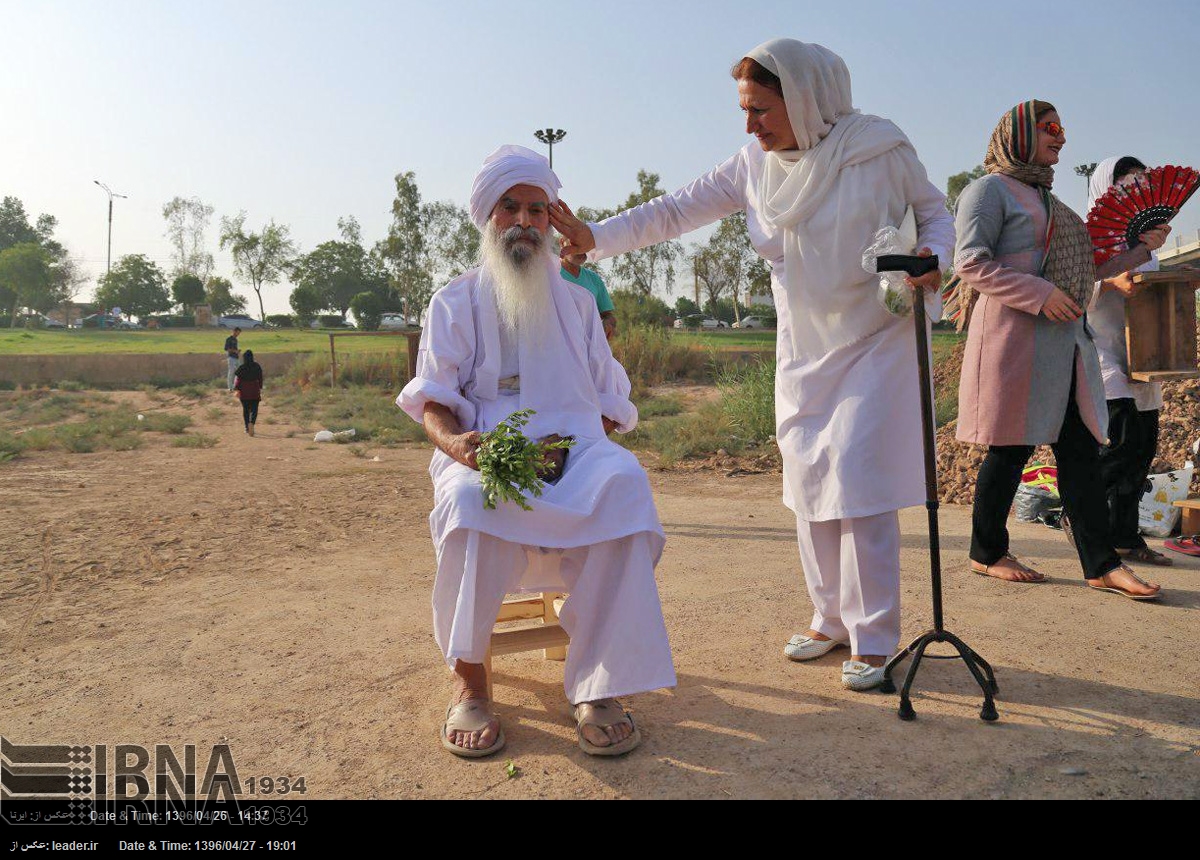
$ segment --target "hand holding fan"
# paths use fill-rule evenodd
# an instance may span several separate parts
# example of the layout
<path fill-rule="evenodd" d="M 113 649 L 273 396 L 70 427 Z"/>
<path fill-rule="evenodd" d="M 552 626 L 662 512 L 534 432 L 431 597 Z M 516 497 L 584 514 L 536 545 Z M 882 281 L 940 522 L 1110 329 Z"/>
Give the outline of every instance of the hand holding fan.
<path fill-rule="evenodd" d="M 1200 173 L 1193 168 L 1168 165 L 1151 169 L 1112 188 L 1096 201 L 1087 218 L 1087 225 L 1094 250 L 1094 261 L 1098 265 L 1136 245 L 1140 235 L 1148 230 L 1169 223 L 1200 185 Z"/>

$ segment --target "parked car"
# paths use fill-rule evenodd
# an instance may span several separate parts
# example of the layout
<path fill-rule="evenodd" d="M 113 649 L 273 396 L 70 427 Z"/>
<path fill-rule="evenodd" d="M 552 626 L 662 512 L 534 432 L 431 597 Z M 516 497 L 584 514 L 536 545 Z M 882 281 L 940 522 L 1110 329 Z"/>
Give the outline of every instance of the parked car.
<path fill-rule="evenodd" d="M 693 314 L 680 319 L 675 319 L 674 328 L 697 328 L 708 329 L 729 328 L 728 323 L 711 317 L 707 317 L 701 314 Z"/>
<path fill-rule="evenodd" d="M 86 316 L 81 319 L 79 325 L 85 328 L 112 328 L 128 330 L 141 329 L 145 327 L 131 320 L 116 317 L 111 314 L 101 314 L 97 313 Z"/>
<path fill-rule="evenodd" d="M 767 327 L 767 322 L 764 318 L 756 316 L 748 316 L 743 318 L 740 322 L 735 322 L 732 327 L 738 329 L 759 329 Z"/>
<path fill-rule="evenodd" d="M 50 329 L 64 329 L 67 327 L 62 323 L 39 313 L 28 314 L 21 318 L 23 321 L 34 320 L 39 327 Z"/>
<path fill-rule="evenodd" d="M 219 317 L 216 323 L 218 327 L 227 329 L 240 328 L 244 330 L 259 329 L 264 328 L 264 323 L 249 316 L 244 314 L 233 314 Z"/>
<path fill-rule="evenodd" d="M 382 316 L 379 328 L 382 330 L 403 330 L 415 327 L 408 322 L 403 314 L 399 313 L 386 313 Z"/>

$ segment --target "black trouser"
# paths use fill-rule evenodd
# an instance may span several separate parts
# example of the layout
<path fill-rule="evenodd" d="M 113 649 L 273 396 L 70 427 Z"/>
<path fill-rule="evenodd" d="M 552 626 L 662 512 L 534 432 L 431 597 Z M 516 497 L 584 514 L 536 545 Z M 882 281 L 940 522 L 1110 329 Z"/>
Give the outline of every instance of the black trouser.
<path fill-rule="evenodd" d="M 1070 521 L 1077 551 L 1087 580 L 1098 578 L 1119 566 L 1120 560 L 1112 546 L 1108 524 L 1108 512 L 1099 466 L 1099 445 L 1082 420 L 1075 399 L 1075 386 L 1073 381 L 1066 413 L 1058 441 L 1052 445 L 1058 467 L 1058 486 L 1066 514 Z M 1021 479 L 1022 470 L 1034 450 L 1034 446 L 990 446 L 977 478 L 973 511 L 970 559 L 988 566 L 1001 559 L 1010 550 L 1006 521 Z"/>
<path fill-rule="evenodd" d="M 1136 549 L 1147 546 L 1138 529 L 1138 507 L 1147 477 L 1157 449 L 1159 411 L 1138 411 L 1135 401 L 1131 398 L 1108 400 L 1110 445 L 1101 450 L 1099 464 L 1109 510 L 1110 539 L 1117 549 Z"/>
<path fill-rule="evenodd" d="M 241 400 L 244 421 L 247 427 L 256 422 L 260 400 L 257 399 L 253 400 Z"/>

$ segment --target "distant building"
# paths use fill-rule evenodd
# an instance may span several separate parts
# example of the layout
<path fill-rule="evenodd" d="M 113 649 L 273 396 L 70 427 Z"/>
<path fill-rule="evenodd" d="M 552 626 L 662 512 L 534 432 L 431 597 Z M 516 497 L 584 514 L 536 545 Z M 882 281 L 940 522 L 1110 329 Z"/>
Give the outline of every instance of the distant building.
<path fill-rule="evenodd" d="M 1161 268 L 1176 268 L 1184 266 L 1200 266 L 1200 230 L 1198 230 L 1195 239 L 1189 242 L 1184 242 L 1183 237 L 1176 235 L 1173 247 L 1165 247 L 1159 250 L 1157 254 Z"/>

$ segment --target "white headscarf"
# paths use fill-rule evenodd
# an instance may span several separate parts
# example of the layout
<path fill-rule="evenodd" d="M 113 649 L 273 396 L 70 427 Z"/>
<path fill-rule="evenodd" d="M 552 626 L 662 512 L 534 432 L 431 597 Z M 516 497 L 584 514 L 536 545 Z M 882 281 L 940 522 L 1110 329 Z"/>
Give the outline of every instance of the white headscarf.
<path fill-rule="evenodd" d="M 469 208 L 471 220 L 482 231 L 496 204 L 507 191 L 517 185 L 529 185 L 544 189 L 551 203 L 557 201 L 561 184 L 545 157 L 525 147 L 517 145 L 506 145 L 499 148 L 486 158 L 473 183 Z"/>
<path fill-rule="evenodd" d="M 808 284 L 799 274 L 801 263 L 800 233 L 805 222 L 822 203 L 843 168 L 869 160 L 898 146 L 912 146 L 901 130 L 890 121 L 858 112 L 852 105 L 850 75 L 843 60 L 827 48 L 790 39 L 774 39 L 760 45 L 746 55 L 780 78 L 789 119 L 799 146 L 799 151 L 767 153 L 758 187 L 759 215 L 770 227 L 784 234 L 784 278 L 792 320 L 793 345 L 797 355 L 818 356 L 868 335 L 878 328 L 879 318 L 875 310 L 847 300 L 845 308 L 821 318 L 812 309 L 828 303 L 828 296 L 814 301 L 813 290 L 838 290 L 842 284 Z M 874 236 L 863 236 L 863 249 Z M 864 190 L 863 200 L 870 200 L 870 191 Z"/>

